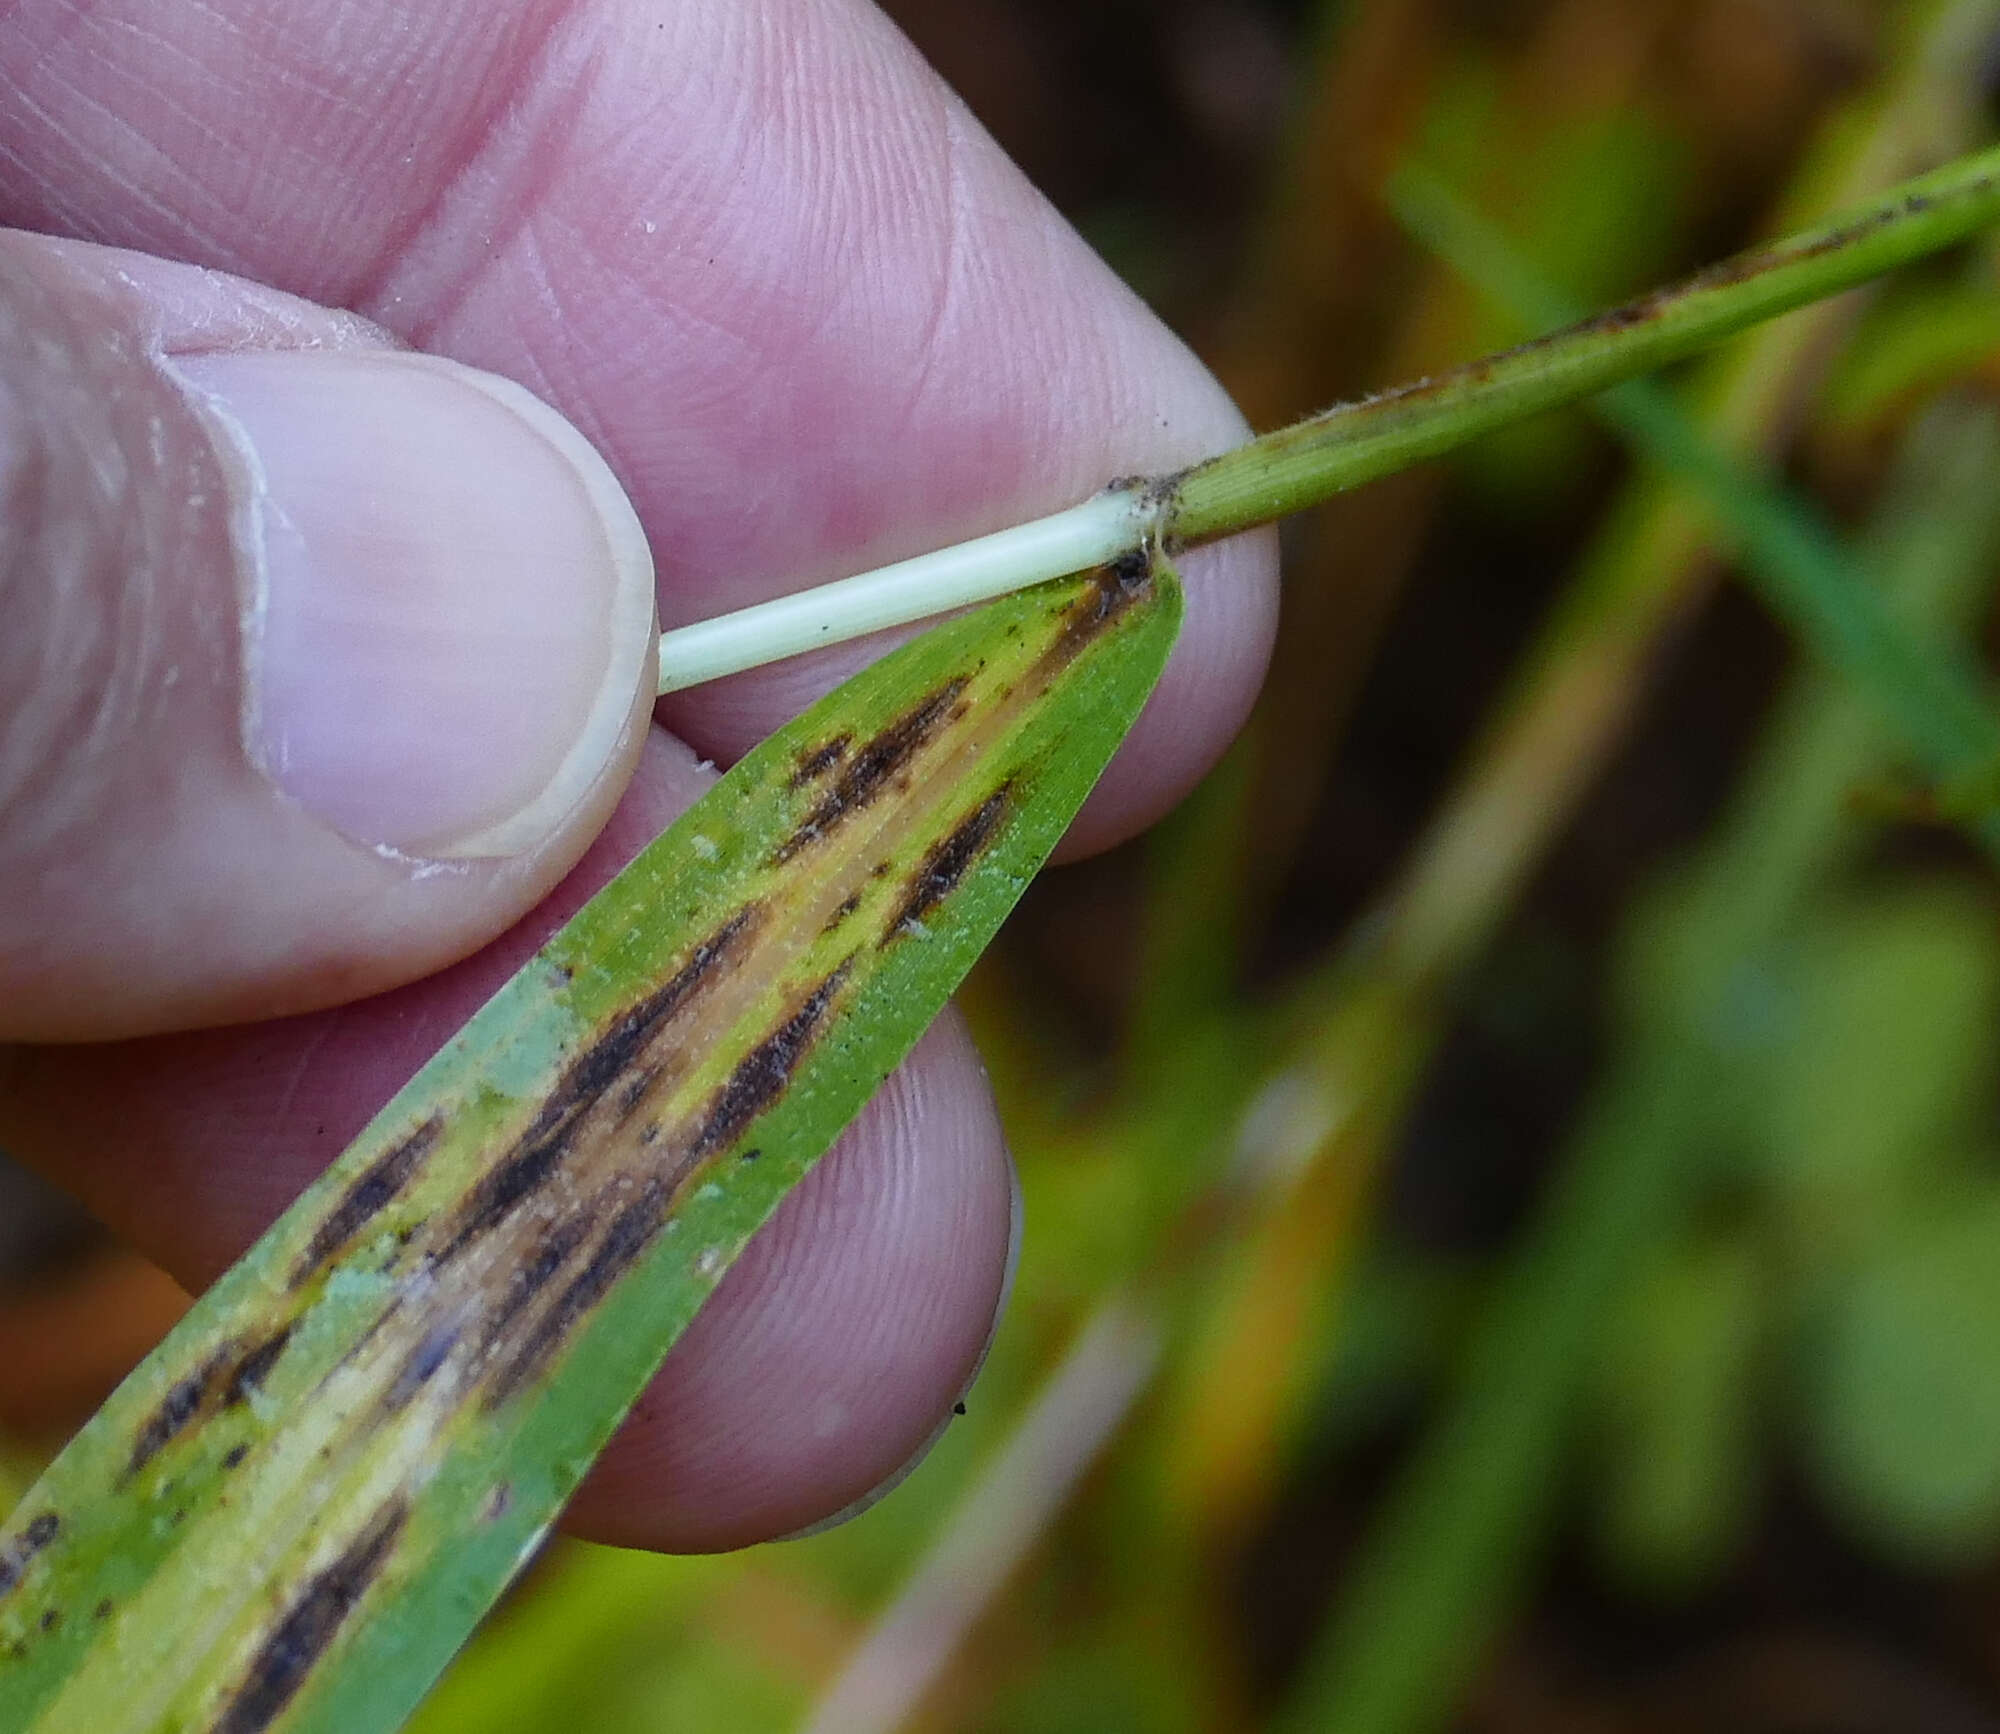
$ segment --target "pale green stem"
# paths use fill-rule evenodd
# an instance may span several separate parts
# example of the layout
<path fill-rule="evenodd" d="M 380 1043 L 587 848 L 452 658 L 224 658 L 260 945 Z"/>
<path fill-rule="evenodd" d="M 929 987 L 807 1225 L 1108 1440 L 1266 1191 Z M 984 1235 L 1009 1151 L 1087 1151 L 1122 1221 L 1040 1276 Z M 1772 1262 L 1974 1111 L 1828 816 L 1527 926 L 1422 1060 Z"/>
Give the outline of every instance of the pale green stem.
<path fill-rule="evenodd" d="M 1196 468 L 1179 480 L 1169 524 L 1170 538 L 1185 544 L 1272 520 L 1352 486 L 1395 472 L 1532 414 L 1596 394 L 1624 380 L 1679 360 L 1765 319 L 1850 288 L 1965 238 L 2000 218 L 2000 147 L 1973 154 L 1905 183 L 1833 222 L 1749 251 L 1690 279 L 1501 354 L 1296 424 Z"/>
<path fill-rule="evenodd" d="M 659 642 L 659 691 L 662 695 L 760 665 L 994 598 L 1037 582 L 1103 565 L 1141 546 L 1158 508 L 1130 485 L 1111 487 L 1067 510 L 940 550 L 663 633 Z"/>
<path fill-rule="evenodd" d="M 665 633 L 659 642 L 662 693 L 977 602 L 1117 558 L 1155 537 L 1178 547 L 1260 525 L 1436 455 L 1528 415 L 1586 397 L 1700 350 L 1748 326 L 1859 284 L 1964 239 L 2000 219 L 2000 147 L 1969 156 L 1903 185 L 1829 225 L 1753 250 L 1685 282 L 1515 349 L 1269 434 L 1176 476 L 1118 484 L 1063 512 L 877 570 Z"/>

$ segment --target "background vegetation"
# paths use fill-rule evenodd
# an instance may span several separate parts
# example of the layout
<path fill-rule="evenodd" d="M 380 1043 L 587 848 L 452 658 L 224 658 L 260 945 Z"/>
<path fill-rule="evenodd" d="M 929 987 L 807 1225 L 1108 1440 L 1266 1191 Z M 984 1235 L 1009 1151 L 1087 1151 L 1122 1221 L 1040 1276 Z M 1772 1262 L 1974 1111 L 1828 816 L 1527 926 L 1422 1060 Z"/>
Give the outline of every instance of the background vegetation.
<path fill-rule="evenodd" d="M 838 1532 L 719 1559 L 666 1560 L 557 1543 L 473 1646 L 418 1723 L 438 1734 L 889 1729 L 1831 1730 L 2000 1728 L 2000 981 L 1989 774 L 1926 781 L 1857 689 L 1800 652 L 1758 598 L 1860 575 L 1954 667 L 1986 648 L 2000 547 L 2000 282 L 1983 247 L 1749 336 L 1634 407 L 1550 417 L 1344 499 L 1288 527 L 1285 639 L 1258 718 L 1232 758 L 1154 838 L 1035 889 L 968 994 L 1021 1163 L 1029 1230 L 1011 1313 L 966 1416 L 901 1491 Z M 899 0 L 890 8 L 1010 149 L 1266 425 L 1505 343 L 1560 302 L 1607 302 L 1990 139 L 2000 0 Z M 13 1203 L 0 1373 L 6 1480 L 16 1487 L 181 1304 L 165 1280 L 21 1194 Z M 1669 464 L 1691 423 L 1727 462 Z"/>

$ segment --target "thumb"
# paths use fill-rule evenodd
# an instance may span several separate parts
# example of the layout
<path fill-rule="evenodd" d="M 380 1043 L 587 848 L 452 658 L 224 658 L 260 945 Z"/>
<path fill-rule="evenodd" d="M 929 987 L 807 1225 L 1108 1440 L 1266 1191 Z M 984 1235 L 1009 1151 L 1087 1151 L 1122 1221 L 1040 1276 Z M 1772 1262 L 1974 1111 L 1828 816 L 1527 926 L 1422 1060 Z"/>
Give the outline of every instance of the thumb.
<path fill-rule="evenodd" d="M 542 898 L 602 825 L 637 760 L 653 686 L 653 573 L 637 519 L 609 470 L 576 430 L 518 386 L 452 363 L 404 352 L 366 323 L 208 272 L 86 246 L 0 231 L 0 1039 L 101 1038 L 295 1011 L 388 988 L 474 950 Z"/>

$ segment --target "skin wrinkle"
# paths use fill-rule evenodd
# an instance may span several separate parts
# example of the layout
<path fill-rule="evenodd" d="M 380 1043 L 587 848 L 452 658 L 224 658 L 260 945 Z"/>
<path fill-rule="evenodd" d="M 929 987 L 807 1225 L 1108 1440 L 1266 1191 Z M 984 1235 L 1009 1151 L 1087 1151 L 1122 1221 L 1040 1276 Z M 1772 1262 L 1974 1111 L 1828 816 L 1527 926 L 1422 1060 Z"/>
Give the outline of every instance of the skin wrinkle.
<path fill-rule="evenodd" d="M 935 278 L 932 309 L 915 346 L 919 361 L 908 388 L 907 398 L 909 419 L 916 423 L 926 403 L 945 353 L 944 340 L 961 300 L 961 285 L 969 250 L 966 227 L 966 197 L 961 163 L 965 146 L 962 130 L 949 104 L 941 103 L 940 123 L 943 163 L 942 176 L 945 237 Z"/>
<path fill-rule="evenodd" d="M 0 771 L 0 806 L 7 814 L 0 855 L 26 861 L 58 852 L 61 839 L 99 828 L 118 797 L 118 769 L 106 749 L 129 731 L 135 714 L 159 714 L 168 667 L 151 595 L 159 586 L 162 551 L 189 533 L 188 522 L 163 522 L 161 506 L 175 491 L 142 486 L 124 457 L 135 444 L 133 421 L 154 406 L 102 395 L 97 381 L 75 367 L 74 312 L 59 297 L 86 287 L 74 281 L 49 284 L 16 270 L 8 274 L 12 296 L 0 319 L 26 304 L 5 335 L 8 348 L 36 369 L 28 396 L 12 399 L 7 488 L 10 510 L 5 562 L 6 616 L 18 624 L 43 616 L 41 623 L 8 635 L 23 655 L 61 654 L 68 660 L 58 676 L 12 677 L 6 690 L 26 694 L 29 707 L 8 717 Z M 93 498 L 88 520 L 125 527 L 114 543 L 80 536 L 62 493 L 82 483 Z M 101 363 L 112 376 L 129 363 L 124 352 L 112 352 Z M 84 307 L 101 313 L 105 299 L 89 292 Z"/>
<path fill-rule="evenodd" d="M 93 152 L 99 171 L 111 179 L 114 186 L 164 223 L 174 224 L 198 250 L 220 244 L 220 232 L 184 211 L 182 201 L 187 199 L 206 209 L 209 221 L 226 224 L 230 208 L 226 196 L 189 174 L 122 111 L 118 103 L 96 97 L 79 84 L 52 73 L 52 81 L 124 148 L 156 176 L 167 177 L 180 198 L 165 196 L 141 173 L 121 165 L 121 151 L 99 145 Z M 57 124 L 52 113 L 17 87 L 9 90 L 10 100 L 21 102 L 29 114 L 53 129 Z M 88 207 L 69 206 L 76 215 L 75 233 L 94 239 L 98 234 L 87 214 Z M 162 104 L 173 113 L 173 103 Z"/>
<path fill-rule="evenodd" d="M 552 92 L 550 106 L 516 142 L 516 123 L 503 104 L 496 104 L 482 129 L 459 140 L 465 159 L 442 178 L 392 246 L 386 247 L 369 283 L 356 284 L 351 303 L 394 327 L 404 296 L 395 286 L 403 260 L 420 247 L 431 228 L 444 229 L 452 222 L 463 189 L 479 187 L 493 215 L 487 218 L 482 247 L 466 253 L 459 276 L 425 299 L 424 310 L 413 320 L 403 321 L 408 342 L 430 350 L 481 281 L 518 244 L 533 245 L 537 223 L 546 220 L 553 180 L 560 174 L 569 138 L 588 111 L 605 63 L 602 51 L 586 54 L 578 65 L 556 70 L 562 59 L 561 24 L 572 7 L 551 7 L 550 19 L 515 87 Z M 514 158 L 511 174 L 495 174 L 494 158 L 506 149 Z"/>

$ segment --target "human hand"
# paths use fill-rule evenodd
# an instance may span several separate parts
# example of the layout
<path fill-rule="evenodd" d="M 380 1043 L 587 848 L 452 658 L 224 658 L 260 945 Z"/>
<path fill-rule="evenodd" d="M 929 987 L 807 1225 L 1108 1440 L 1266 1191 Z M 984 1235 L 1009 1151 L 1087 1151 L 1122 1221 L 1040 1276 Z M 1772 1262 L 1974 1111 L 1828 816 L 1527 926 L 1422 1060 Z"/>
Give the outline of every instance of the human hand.
<path fill-rule="evenodd" d="M 873 653 L 858 646 L 678 695 L 654 710 L 643 528 L 658 565 L 658 615 L 671 626 L 1067 505 L 1118 473 L 1169 468 L 1233 443 L 1241 425 L 1210 379 L 1034 194 L 891 27 L 863 0 L 609 0 L 303 8 L 241 0 L 24 0 L 0 19 L 0 218 L 37 232 L 0 242 L 0 1039 L 0 1137 L 190 1285 L 212 1279 L 530 951 L 705 786 L 701 755 L 729 760 Z M 810 1524 L 868 1494 L 921 1448 L 978 1362 L 1004 1287 L 1014 1188 L 976 1055 L 947 1017 L 757 1240 L 684 1339 L 571 1508 L 571 1527 L 615 1542 L 682 1549 L 738 1545 Z M 1188 621 L 1159 693 L 1072 831 L 1067 853 L 1099 848 L 1156 818 L 1217 755 L 1249 706 L 1274 626 L 1272 542 L 1253 536 L 1187 560 Z M 399 350 L 398 342 L 532 387 L 609 460 L 513 387 Z"/>

